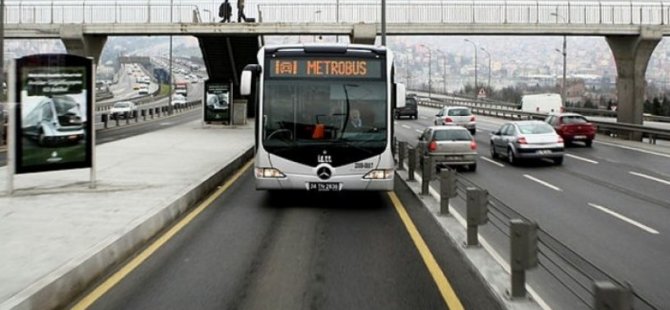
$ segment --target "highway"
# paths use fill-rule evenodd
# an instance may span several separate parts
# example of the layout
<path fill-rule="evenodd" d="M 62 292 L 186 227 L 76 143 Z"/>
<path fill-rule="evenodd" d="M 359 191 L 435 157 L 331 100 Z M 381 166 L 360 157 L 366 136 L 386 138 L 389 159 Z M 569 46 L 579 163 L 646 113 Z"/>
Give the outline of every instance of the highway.
<path fill-rule="evenodd" d="M 201 308 L 391 308 L 406 309 L 445 308 L 445 303 L 387 194 L 342 194 L 324 197 L 276 195 L 255 191 L 251 175 L 248 170 L 238 181 L 179 234 L 94 304 L 95 309 L 128 308 L 188 308 L 197 299 Z M 670 263 L 670 175 L 669 154 L 631 147 L 621 141 L 596 139 L 592 148 L 576 145 L 569 147 L 562 167 L 541 160 L 513 166 L 490 156 L 489 135 L 507 121 L 489 117 L 477 116 L 478 170 L 474 173 L 463 172 L 459 176 L 489 191 L 491 195 L 524 216 L 537 222 L 542 229 L 609 275 L 631 284 L 637 294 L 658 308 L 670 310 L 670 298 L 666 293 L 670 274 L 662 272 Z M 484 291 L 456 257 L 456 252 L 426 210 L 398 182 L 396 191 L 449 278 L 454 279 L 456 290 L 466 307 L 491 309 L 495 303 L 490 295 L 472 295 L 470 291 Z M 202 118 L 202 110 L 196 109 L 176 115 L 123 126 L 101 129 L 100 111 L 96 113 L 97 143 L 102 144 Z M 544 270 L 530 272 L 530 283 L 548 304 L 573 309 L 587 308 L 588 296 L 579 301 L 569 291 L 576 288 L 559 284 Z M 396 137 L 415 145 L 420 132 L 431 124 L 437 109 L 421 107 L 419 120 L 396 120 Z M 482 228 L 480 233 L 505 260 L 509 255 L 508 239 L 492 223 Z M 134 96 L 131 78 L 123 73 L 114 90 L 116 100 Z M 188 102 L 203 97 L 203 83 L 189 84 Z M 137 107 L 143 109 L 167 105 L 167 97 Z M 452 204 L 461 214 L 465 214 L 464 201 L 456 199 Z M 5 152 L 1 152 L 0 164 L 5 165 Z M 368 201 L 353 205 L 352 201 Z"/>
<path fill-rule="evenodd" d="M 490 158 L 489 137 L 505 120 L 478 116 L 478 131 L 476 137 L 480 157 L 478 163 L 479 167 L 476 173 L 462 173 L 461 176 L 487 190 L 492 195 L 526 217 L 538 222 L 539 226 L 573 250 L 614 277 L 631 283 L 635 291 L 654 304 L 664 309 L 670 308 L 670 299 L 667 295 L 667 284 L 670 280 L 670 274 L 662 272 L 670 262 L 670 236 L 670 167 L 667 163 L 670 155 L 620 146 L 614 143 L 595 141 L 593 148 L 578 146 L 568 147 L 563 166 L 555 166 L 548 162 L 530 162 L 517 166 L 511 166 L 503 160 Z M 396 128 L 396 138 L 415 144 L 420 131 L 432 124 L 435 109 L 421 107 L 419 120 L 398 120 Z M 485 228 L 484 234 L 506 258 L 509 246 L 498 230 Z M 542 295 L 552 296 L 551 290 L 540 290 Z M 456 205 L 464 215 L 463 206 Z"/>
<path fill-rule="evenodd" d="M 89 309 L 398 309 L 446 309 L 445 301 L 398 214 L 387 193 L 342 193 L 333 195 L 279 194 L 255 191 L 251 169 L 247 169 L 238 180 L 182 230 L 163 245 L 141 265 L 98 299 Z M 399 206 L 408 212 L 466 309 L 500 309 L 498 305 L 459 258 L 457 251 L 418 200 L 399 181 L 397 194 L 403 203 Z"/>
<path fill-rule="evenodd" d="M 137 83 L 135 75 L 129 75 L 128 72 L 129 70 L 128 65 L 123 65 L 118 75 L 118 79 L 117 83 L 110 85 L 110 89 L 114 95 L 114 97 L 106 100 L 102 100 L 98 103 L 104 103 L 113 102 L 130 99 L 138 96 L 138 91 L 132 88 Z M 153 93 L 158 89 L 159 85 L 152 80 L 149 86 L 149 93 Z M 150 73 L 145 72 L 143 73 L 149 76 L 153 76 Z"/>

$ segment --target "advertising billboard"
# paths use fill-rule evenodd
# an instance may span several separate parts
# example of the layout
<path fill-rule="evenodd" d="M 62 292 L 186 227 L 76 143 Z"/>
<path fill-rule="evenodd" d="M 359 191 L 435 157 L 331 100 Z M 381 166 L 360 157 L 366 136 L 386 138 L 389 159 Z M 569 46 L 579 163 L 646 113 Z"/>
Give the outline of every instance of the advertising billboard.
<path fill-rule="evenodd" d="M 232 84 L 230 83 L 205 81 L 204 85 L 205 89 L 205 97 L 203 98 L 204 104 L 204 119 L 205 123 L 218 122 L 222 122 L 226 124 L 230 124 L 230 118 L 231 114 L 230 110 L 232 95 Z"/>
<path fill-rule="evenodd" d="M 95 121 L 93 117 L 93 108 L 92 59 L 64 54 L 37 54 L 17 59 L 15 65 L 15 95 L 18 103 L 15 112 L 15 134 L 16 162 L 15 170 L 17 174 L 23 173 L 92 167 L 92 132 Z"/>

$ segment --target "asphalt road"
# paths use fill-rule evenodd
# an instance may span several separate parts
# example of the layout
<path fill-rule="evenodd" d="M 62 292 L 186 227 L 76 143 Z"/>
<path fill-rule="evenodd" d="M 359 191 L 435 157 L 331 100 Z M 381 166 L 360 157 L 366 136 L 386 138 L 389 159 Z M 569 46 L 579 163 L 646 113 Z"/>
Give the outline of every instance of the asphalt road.
<path fill-rule="evenodd" d="M 446 304 L 387 193 L 340 193 L 332 195 L 309 195 L 305 192 L 282 194 L 255 191 L 250 169 L 193 221 L 92 305 L 91 309 L 445 309 Z M 418 200 L 398 181 L 396 185 L 398 195 L 466 309 L 497 309 L 501 308 L 460 258 L 456 250 Z"/>
<path fill-rule="evenodd" d="M 670 157 L 666 154 L 657 154 L 608 143 L 596 142 L 592 148 L 577 145 L 569 147 L 563 165 L 557 166 L 542 161 L 530 162 L 517 166 L 512 166 L 500 159 L 492 160 L 490 156 L 489 139 L 491 133 L 505 121 L 479 116 L 477 138 L 479 157 L 477 173 L 463 173 L 462 176 L 478 185 L 522 215 L 538 222 L 539 226 L 571 249 L 616 278 L 631 283 L 636 292 L 660 308 L 670 309 L 670 298 L 667 294 L 667 285 L 670 281 L 670 274 L 664 271 L 670 263 L 670 201 Z M 420 130 L 431 124 L 436 109 L 420 108 L 420 120 L 397 120 L 396 135 L 400 139 L 415 144 Z M 503 256 L 507 258 L 509 245 L 499 230 L 489 229 L 487 236 Z M 550 287 L 540 291 L 550 296 L 548 302 L 564 302 L 561 295 L 551 297 L 556 287 Z"/>

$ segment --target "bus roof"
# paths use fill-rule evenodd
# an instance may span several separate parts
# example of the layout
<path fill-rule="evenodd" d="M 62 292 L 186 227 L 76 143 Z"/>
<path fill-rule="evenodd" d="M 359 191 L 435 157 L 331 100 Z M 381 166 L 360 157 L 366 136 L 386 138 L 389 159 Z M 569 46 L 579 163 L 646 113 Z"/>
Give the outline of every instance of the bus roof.
<path fill-rule="evenodd" d="M 324 53 L 335 54 L 339 53 L 343 54 L 347 52 L 360 51 L 366 51 L 381 55 L 385 55 L 387 51 L 386 47 L 360 44 L 332 43 L 308 43 L 306 44 L 297 44 L 275 45 L 269 45 L 264 47 L 266 53 L 272 53 L 285 51 L 290 52 L 317 53 Z"/>

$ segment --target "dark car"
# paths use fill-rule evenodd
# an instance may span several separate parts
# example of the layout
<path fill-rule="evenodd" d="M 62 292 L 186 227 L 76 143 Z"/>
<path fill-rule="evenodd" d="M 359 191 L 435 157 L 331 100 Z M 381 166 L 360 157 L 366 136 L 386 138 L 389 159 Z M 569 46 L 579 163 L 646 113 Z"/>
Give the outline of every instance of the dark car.
<path fill-rule="evenodd" d="M 545 120 L 548 124 L 552 126 L 555 130 L 563 139 L 566 145 L 571 143 L 574 141 L 582 141 L 587 147 L 591 146 L 596 134 L 596 126 L 581 115 L 576 113 L 559 113 L 557 114 L 550 114 Z"/>
<path fill-rule="evenodd" d="M 8 113 L 4 105 L 5 104 L 0 103 L 0 122 L 3 122 L 0 126 L 0 130 L 2 133 L 2 137 L 1 141 L 2 143 L 6 143 L 7 137 L 6 138 L 7 133 L 8 115 Z"/>
<path fill-rule="evenodd" d="M 394 111 L 394 119 L 398 119 L 403 116 L 408 116 L 411 118 L 417 119 L 418 115 L 417 102 L 417 98 L 414 96 L 407 96 L 405 106 L 402 108 L 396 108 Z"/>

